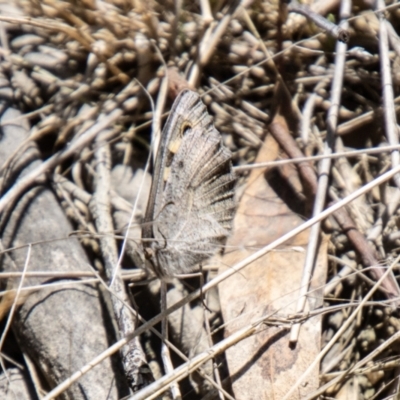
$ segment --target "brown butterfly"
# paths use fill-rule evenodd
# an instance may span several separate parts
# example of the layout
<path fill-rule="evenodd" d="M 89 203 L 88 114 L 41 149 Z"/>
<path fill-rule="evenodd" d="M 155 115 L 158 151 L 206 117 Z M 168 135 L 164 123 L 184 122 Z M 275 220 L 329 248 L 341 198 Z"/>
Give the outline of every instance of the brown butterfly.
<path fill-rule="evenodd" d="M 156 159 L 152 184 L 142 234 L 145 258 L 150 267 L 160 279 L 168 280 L 177 275 L 192 273 L 197 265 L 214 255 L 224 245 L 231 230 L 235 206 L 233 198 L 234 194 L 235 175 L 232 169 L 231 153 L 222 143 L 221 136 L 214 126 L 212 119 L 198 94 L 185 89 L 176 98 L 163 131 Z"/>

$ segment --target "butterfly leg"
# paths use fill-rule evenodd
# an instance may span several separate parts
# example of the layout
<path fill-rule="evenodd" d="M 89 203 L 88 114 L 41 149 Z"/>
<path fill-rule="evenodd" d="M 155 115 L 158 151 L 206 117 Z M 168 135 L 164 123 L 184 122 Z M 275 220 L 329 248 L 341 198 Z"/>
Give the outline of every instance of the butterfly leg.
<path fill-rule="evenodd" d="M 168 339 L 168 317 L 164 317 L 162 320 L 162 342 L 161 355 L 163 362 L 165 373 L 168 374 L 174 370 L 171 359 L 169 349 L 166 343 Z M 160 291 L 161 295 L 161 313 L 164 315 L 167 308 L 167 283 L 161 279 L 161 287 Z M 171 385 L 171 393 L 173 399 L 182 399 L 178 383 L 174 381 Z"/>

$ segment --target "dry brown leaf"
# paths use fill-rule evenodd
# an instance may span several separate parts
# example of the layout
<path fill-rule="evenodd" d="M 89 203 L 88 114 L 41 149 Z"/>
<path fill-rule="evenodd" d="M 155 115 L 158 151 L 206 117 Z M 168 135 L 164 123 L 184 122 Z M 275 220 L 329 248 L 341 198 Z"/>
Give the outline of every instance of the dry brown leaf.
<path fill-rule="evenodd" d="M 321 320 L 319 317 L 308 321 L 302 327 L 296 348 L 290 349 L 288 335 L 280 328 L 268 328 L 262 333 L 247 339 L 226 352 L 230 374 L 236 399 L 281 399 L 292 387 L 298 378 L 309 366 L 320 350 Z M 225 332 L 226 336 L 260 317 L 276 312 L 282 316 L 295 312 L 297 302 L 308 235 L 307 231 L 295 237 L 291 242 L 261 258 L 220 285 L 220 296 L 224 319 L 227 325 Z M 263 171 L 253 170 L 240 201 L 235 222 L 235 231 L 227 246 L 237 250 L 227 253 L 222 260 L 224 265 L 231 265 L 253 253 L 252 246 L 259 248 L 273 241 L 302 223 L 302 219 L 288 208 L 268 184 Z M 319 288 L 325 283 L 327 263 L 327 243 L 323 241 L 319 253 L 311 288 Z M 278 153 L 277 143 L 268 136 L 255 162 L 272 161 Z M 300 399 L 319 386 L 317 368 L 292 398 Z M 309 298 L 308 307 L 312 309 L 322 304 L 322 291 L 313 291 Z"/>

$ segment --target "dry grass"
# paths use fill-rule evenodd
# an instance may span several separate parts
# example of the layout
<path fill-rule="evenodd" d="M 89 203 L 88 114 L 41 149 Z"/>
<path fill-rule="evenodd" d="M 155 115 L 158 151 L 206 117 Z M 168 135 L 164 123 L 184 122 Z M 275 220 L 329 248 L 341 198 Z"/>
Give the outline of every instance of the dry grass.
<path fill-rule="evenodd" d="M 177 368 L 169 375 L 180 380 L 202 365 L 202 370 L 180 386 L 183 398 L 216 398 L 219 392 L 220 398 L 243 398 L 229 378 L 232 372 L 223 351 L 272 325 L 286 332 L 302 321 L 322 315 L 321 352 L 314 360 L 319 370 L 319 389 L 298 393 L 302 377 L 286 391 L 287 398 L 350 398 L 369 399 L 396 398 L 399 392 L 399 299 L 398 272 L 400 179 L 398 126 L 396 121 L 399 113 L 400 5 L 379 1 L 375 10 L 369 1 L 308 1 L 315 12 L 328 18 L 322 22 L 342 20 L 341 31 L 329 23 L 326 32 L 279 1 L 212 2 L 132 1 L 30 1 L 0 2 L 0 110 L 12 105 L 24 115 L 6 123 L 29 122 L 29 135 L 2 159 L 0 209 L 4 231 L 10 211 L 28 189 L 46 180 L 51 182 L 78 238 L 96 271 L 63 271 L 70 279 L 112 279 L 114 266 L 121 264 L 139 277 L 133 278 L 125 270 L 116 276 L 120 284 L 111 288 L 114 312 L 127 312 L 123 335 L 143 335 L 132 351 L 122 338 L 104 357 L 124 346 L 122 352 L 139 351 L 150 367 L 152 378 L 137 370 L 130 372 L 134 390 L 142 389 L 155 378 L 154 390 L 164 391 L 169 384 L 160 364 L 159 340 L 148 332 L 159 320 L 157 284 L 124 287 L 121 280 L 130 283 L 142 280 L 144 274 L 134 268 L 140 265 L 140 243 L 130 240 L 126 242 L 126 257 L 119 260 L 119 252 L 133 203 L 136 207 L 132 222 L 140 222 L 145 209 L 149 178 L 145 169 L 152 136 L 159 132 L 173 99 L 182 88 L 191 88 L 200 94 L 232 154 L 239 175 L 238 198 L 266 137 L 272 136 L 280 146 L 275 158 L 287 160 L 291 164 L 268 163 L 266 177 L 273 188 L 294 213 L 320 224 L 310 231 L 310 271 L 318 251 L 321 230 L 329 237 L 323 304 L 314 309 L 281 309 L 278 314 L 264 316 L 227 337 L 223 336 L 224 317 L 215 292 L 207 318 L 211 326 L 203 328 L 203 304 L 198 299 L 200 292 L 176 283 L 169 301 L 188 314 L 171 317 L 171 340 L 184 354 L 172 357 Z M 10 322 L 30 292 L 38 292 L 47 279 L 17 263 L 15 271 L 3 266 L 2 281 L 9 284 L 3 293 L 0 314 L 7 314 Z M 40 396 L 62 383 L 64 378 L 49 380 L 39 364 L 28 368 Z M 13 174 L 21 160 L 28 160 L 32 146 L 43 161 L 17 182 Z M 17 346 L 12 336 L 6 343 L 17 348 L 9 353 L 4 344 L 9 324 L 4 324 L 1 344 L 4 355 L 23 362 L 22 354 L 30 350 Z M 357 198 L 318 222 L 320 212 L 358 192 Z M 233 269 L 222 277 L 212 271 L 203 292 L 211 292 Z M 299 296 L 308 294 L 308 274 L 298 284 Z M 18 289 L 22 270 L 31 287 Z M 45 268 L 41 271 L 56 281 L 62 276 Z M 3 250 L 30 243 L 3 242 Z M 137 328 L 138 314 L 151 322 Z M 130 237 L 140 238 L 140 230 L 135 224 Z M 246 259 L 235 266 L 242 269 L 253 260 Z M 13 365 L 7 358 L 2 359 L 6 369 Z M 335 34 L 347 39 L 347 43 L 336 41 Z M 136 398 L 151 398 L 138 390 Z M 105 211 L 98 206 L 104 200 L 108 205 Z M 122 307 L 132 301 L 135 310 Z M 321 164 L 315 155 L 321 155 L 325 162 Z M 301 162 L 292 158 L 309 157 Z M 289 333 L 280 339 L 288 342 Z M 186 365 L 186 356 L 194 359 Z M 386 172 L 384 180 L 375 181 Z"/>

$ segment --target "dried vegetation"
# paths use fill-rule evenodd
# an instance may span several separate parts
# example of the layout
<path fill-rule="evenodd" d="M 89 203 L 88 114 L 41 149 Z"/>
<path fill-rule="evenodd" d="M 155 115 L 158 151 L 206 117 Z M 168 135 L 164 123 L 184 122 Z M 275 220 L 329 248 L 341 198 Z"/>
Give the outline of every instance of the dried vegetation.
<path fill-rule="evenodd" d="M 0 1 L 0 104 L 2 133 L 0 145 L 1 176 L 0 223 L 2 242 L 0 314 L 2 318 L 0 398 L 118 399 L 129 395 L 129 386 L 134 399 L 148 398 L 155 393 L 191 399 L 232 398 L 347 398 L 370 399 L 397 398 L 399 391 L 399 268 L 400 182 L 398 117 L 400 109 L 400 5 L 391 1 L 309 0 L 309 9 L 277 0 L 263 1 L 95 1 Z M 146 167 L 152 137 L 157 135 L 173 99 L 182 88 L 191 88 L 201 94 L 227 147 L 231 149 L 239 178 L 236 230 L 226 252 L 234 256 L 214 261 L 221 269 L 205 268 L 208 282 L 202 291 L 210 309 L 205 310 L 197 279 L 171 284 L 167 305 L 180 302 L 169 318 L 172 364 L 163 366 L 155 328 L 160 328 L 158 282 L 140 285 L 147 275 L 141 269 L 139 224 L 145 211 L 150 177 Z M 247 265 L 271 251 L 287 253 L 288 266 L 276 258 L 258 266 L 256 278 L 245 275 Z M 224 287 L 234 273 L 234 264 L 247 281 Z M 305 221 L 311 221 L 300 240 L 289 242 Z M 235 350 L 254 339 L 245 355 Z M 254 162 L 267 162 L 262 169 L 249 170 Z M 264 202 L 245 204 L 246 194 Z M 122 240 L 130 219 L 129 241 Z M 310 10 L 323 19 L 311 22 Z M 175 377 L 182 384 L 169 387 Z M 263 311 L 252 314 L 252 304 Z M 306 323 L 315 327 L 310 337 Z M 86 368 L 97 356 L 94 369 Z M 251 284 L 247 297 L 241 290 Z M 312 351 L 304 346 L 307 341 L 313 344 Z M 290 291 L 294 297 L 282 303 Z M 73 374 L 84 367 L 85 375 Z M 304 265 L 306 274 L 296 276 Z"/>

